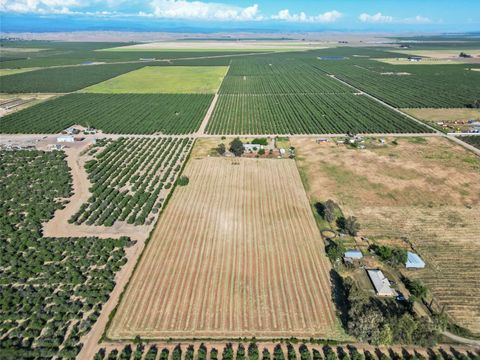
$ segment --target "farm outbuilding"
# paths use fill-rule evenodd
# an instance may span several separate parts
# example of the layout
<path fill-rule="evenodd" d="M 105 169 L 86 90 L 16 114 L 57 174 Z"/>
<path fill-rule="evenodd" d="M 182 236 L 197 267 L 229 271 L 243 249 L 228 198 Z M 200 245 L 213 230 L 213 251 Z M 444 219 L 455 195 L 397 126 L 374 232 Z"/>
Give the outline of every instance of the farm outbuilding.
<path fill-rule="evenodd" d="M 359 250 L 349 250 L 344 253 L 344 258 L 349 258 L 353 259 L 358 260 L 363 258 L 363 255 L 361 251 Z"/>
<path fill-rule="evenodd" d="M 344 255 L 343 259 L 345 264 L 349 264 L 354 265 L 356 261 L 358 263 L 363 257 L 363 255 L 361 251 L 357 250 L 349 250 L 345 252 Z"/>
<path fill-rule="evenodd" d="M 371 269 L 373 270 L 367 270 L 368 275 L 375 289 L 377 295 L 380 296 L 394 296 L 395 292 L 391 287 L 390 281 L 386 278 L 381 270 L 375 269 Z"/>
<path fill-rule="evenodd" d="M 61 143 L 64 142 L 69 142 L 73 143 L 75 140 L 73 136 L 60 136 L 58 137 L 57 138 L 57 142 Z"/>
<path fill-rule="evenodd" d="M 406 268 L 425 268 L 425 262 L 416 254 L 411 252 L 407 252 L 407 258 L 406 265 L 405 263 Z"/>

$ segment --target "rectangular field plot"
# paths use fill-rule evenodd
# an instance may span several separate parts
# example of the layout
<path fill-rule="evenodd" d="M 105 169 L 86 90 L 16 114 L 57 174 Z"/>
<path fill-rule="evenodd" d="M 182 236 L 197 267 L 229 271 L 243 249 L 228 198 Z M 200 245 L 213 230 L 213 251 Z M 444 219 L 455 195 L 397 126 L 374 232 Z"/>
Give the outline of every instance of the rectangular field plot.
<path fill-rule="evenodd" d="M 216 93 L 228 68 L 224 66 L 154 66 L 152 67 L 145 67 L 119 76 L 89 87 L 82 90 L 82 92 L 95 93 L 210 93 Z"/>
<path fill-rule="evenodd" d="M 207 132 L 211 134 L 314 134 L 345 133 L 349 131 L 353 133 L 400 133 L 431 132 L 427 128 L 388 108 L 362 95 L 344 94 L 306 94 L 298 95 L 293 94 L 289 95 L 220 95 L 211 119 L 207 127 Z"/>
<path fill-rule="evenodd" d="M 124 221 L 130 224 L 140 225 L 152 223 L 159 210 L 163 205 L 163 200 L 169 192 L 173 184 L 174 179 L 185 159 L 191 144 L 193 140 L 186 138 L 121 138 L 108 144 L 105 148 L 85 164 L 92 186 L 89 190 L 92 194 L 87 203 L 83 204 L 78 212 L 70 219 L 71 223 L 79 224 L 112 226 L 116 221 Z"/>
<path fill-rule="evenodd" d="M 260 58 L 238 59 L 232 60 L 228 73 L 223 82 L 220 91 L 221 94 L 293 94 L 316 93 L 350 93 L 355 92 L 351 88 L 327 76 L 324 72 L 320 71 L 306 61 L 299 59 L 292 60 L 281 57 L 270 57 L 266 58 Z"/>
<path fill-rule="evenodd" d="M 151 134 L 155 133 L 172 134 L 184 134 L 196 131 L 199 127 L 213 98 L 213 95 L 201 94 L 71 94 L 34 106 L 22 111 L 3 117 L 0 126 L 0 133 L 56 133 L 75 124 L 94 127 L 108 133 L 135 134 Z"/>
<path fill-rule="evenodd" d="M 120 64 L 98 65 L 63 67 L 43 69 L 15 74 L 2 77 L 0 85 L 0 92 L 11 93 L 34 93 L 38 92 L 53 93 L 63 93 L 75 91 L 119 75 L 139 68 L 145 66 L 145 64 Z"/>
<path fill-rule="evenodd" d="M 480 67 L 477 65 L 432 65 L 428 66 L 394 65 L 385 64 L 372 60 L 357 60 L 344 62 L 326 61 L 319 61 L 319 67 L 357 88 L 384 101 L 393 106 L 401 108 L 452 108 L 456 107 L 461 108 L 473 102 L 480 97 L 480 72 L 469 70 Z"/>
<path fill-rule="evenodd" d="M 190 161 L 185 171 L 190 181 L 188 185 L 177 188 L 158 224 L 123 297 L 106 336 L 112 339 L 131 339 L 138 335 L 145 339 L 156 338 L 179 338 L 206 337 L 225 338 L 249 336 L 264 337 L 336 337 L 337 330 L 330 284 L 330 265 L 324 254 L 324 247 L 294 161 L 288 160 L 204 158 Z"/>

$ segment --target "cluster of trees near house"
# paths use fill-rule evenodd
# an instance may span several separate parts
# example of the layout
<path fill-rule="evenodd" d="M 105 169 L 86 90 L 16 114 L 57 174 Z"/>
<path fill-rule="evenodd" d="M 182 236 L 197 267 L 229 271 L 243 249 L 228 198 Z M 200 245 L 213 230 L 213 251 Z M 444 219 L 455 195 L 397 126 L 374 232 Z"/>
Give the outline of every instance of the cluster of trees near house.
<path fill-rule="evenodd" d="M 67 359 L 74 358 L 81 347 L 80 338 L 88 332 L 98 317 L 102 307 L 114 285 L 114 275 L 126 261 L 124 247 L 132 244 L 128 239 L 68 238 L 42 238 L 42 223 L 51 219 L 55 211 L 63 207 L 71 193 L 71 180 L 63 152 L 36 151 L 0 151 L 0 275 L 0 359 L 11 359 L 51 358 L 57 356 Z"/>
<path fill-rule="evenodd" d="M 360 340 L 374 345 L 405 344 L 413 344 L 423 346 L 434 346 L 438 341 L 441 334 L 446 328 L 449 320 L 443 314 L 434 314 L 431 322 L 428 318 L 419 317 L 413 310 L 413 302 L 409 300 L 400 302 L 392 298 L 380 299 L 359 288 L 350 277 L 346 277 L 342 280 L 341 289 L 346 300 L 342 309 L 342 320 L 348 333 Z"/>
<path fill-rule="evenodd" d="M 347 332 L 361 341 L 367 342 L 374 345 L 405 344 L 414 344 L 424 346 L 430 346 L 436 344 L 442 331 L 446 329 L 448 322 L 446 316 L 434 314 L 433 321 L 420 317 L 413 311 L 413 300 L 424 298 L 426 294 L 426 288 L 417 280 L 402 279 L 413 296 L 408 300 L 400 302 L 395 299 L 380 299 L 374 296 L 369 292 L 359 288 L 354 280 L 347 275 L 342 276 L 334 269 L 335 275 L 334 292 L 342 323 Z M 352 236 L 356 236 L 360 227 L 355 217 L 344 217 L 339 206 L 332 199 L 322 203 L 316 203 L 315 207 L 319 215 L 329 224 L 336 224 L 339 231 Z M 374 245 L 370 247 L 379 258 L 379 259 L 392 266 L 404 265 L 407 259 L 407 252 L 403 249 L 380 245 Z M 327 239 L 326 252 L 328 257 L 338 270 L 337 264 L 346 250 L 341 240 Z"/>
<path fill-rule="evenodd" d="M 109 352 L 102 348 L 95 355 L 94 360 L 153 360 L 157 359 L 164 360 L 183 360 L 207 360 L 209 354 L 211 360 L 218 360 L 221 356 L 222 360 L 343 360 L 427 360 L 426 356 L 416 352 L 409 352 L 405 350 L 399 353 L 392 349 L 385 350 L 375 349 L 375 351 L 359 350 L 354 346 L 308 345 L 304 343 L 298 345 L 298 341 L 292 338 L 292 341 L 278 343 L 272 351 L 265 347 L 262 349 L 254 340 L 247 345 L 242 343 L 236 344 L 228 343 L 221 349 L 213 348 L 209 349 L 202 343 L 195 349 L 194 345 L 177 346 L 171 351 L 166 348 L 160 349 L 155 345 L 148 346 L 138 342 L 133 345 L 127 345 L 121 350 L 114 349 Z M 476 354 L 472 353 L 463 354 L 451 347 L 450 351 L 441 350 L 437 352 L 432 350 L 428 351 L 428 358 L 432 360 L 465 360 L 476 359 Z"/>

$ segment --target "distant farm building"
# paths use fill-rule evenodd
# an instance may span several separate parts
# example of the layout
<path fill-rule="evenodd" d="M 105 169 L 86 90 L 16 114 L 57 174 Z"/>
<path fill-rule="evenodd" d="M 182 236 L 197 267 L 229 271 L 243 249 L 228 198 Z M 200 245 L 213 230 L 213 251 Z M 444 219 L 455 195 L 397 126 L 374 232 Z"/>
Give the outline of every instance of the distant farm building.
<path fill-rule="evenodd" d="M 363 255 L 361 251 L 357 250 L 349 250 L 345 252 L 344 255 L 343 259 L 345 264 L 352 264 L 352 266 L 355 262 L 359 262 L 362 258 L 363 260 Z"/>
<path fill-rule="evenodd" d="M 47 147 L 51 150 L 62 150 L 64 147 L 64 145 L 58 144 L 51 144 Z"/>
<path fill-rule="evenodd" d="M 65 129 L 64 132 L 69 135 L 75 134 L 75 133 L 79 131 L 74 127 L 69 127 Z"/>
<path fill-rule="evenodd" d="M 368 275 L 375 289 L 377 295 L 380 296 L 393 296 L 395 295 L 395 291 L 391 288 L 391 285 L 389 281 L 384 275 L 382 271 L 377 269 L 373 269 L 371 270 L 367 270 Z"/>
<path fill-rule="evenodd" d="M 405 263 L 406 268 L 425 268 L 425 262 L 416 254 L 411 252 L 407 252 L 407 258 L 406 265 Z"/>
<path fill-rule="evenodd" d="M 66 142 L 69 143 L 73 143 L 75 140 L 76 139 L 72 136 L 61 136 L 57 137 L 57 142 L 62 143 Z"/>
<path fill-rule="evenodd" d="M 255 151 L 265 148 L 261 145 L 257 144 L 244 144 L 244 149 L 247 151 Z"/>
<path fill-rule="evenodd" d="M 410 61 L 415 62 L 419 62 L 423 59 L 421 57 L 415 56 L 409 56 L 408 59 Z"/>

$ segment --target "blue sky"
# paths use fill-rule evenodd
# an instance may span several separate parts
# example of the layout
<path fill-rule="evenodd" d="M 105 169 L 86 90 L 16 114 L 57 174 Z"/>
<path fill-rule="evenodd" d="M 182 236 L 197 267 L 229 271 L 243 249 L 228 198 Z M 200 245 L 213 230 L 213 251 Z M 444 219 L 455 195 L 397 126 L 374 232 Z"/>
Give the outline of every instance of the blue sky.
<path fill-rule="evenodd" d="M 96 25 L 102 28 L 114 27 L 122 23 L 134 30 L 143 26 L 151 30 L 167 30 L 171 27 L 180 27 L 184 26 L 227 29 L 272 29 L 300 31 L 395 31 L 456 32 L 480 30 L 480 1 L 476 0 L 308 0 L 283 1 L 261 0 L 220 0 L 216 1 L 202 0 L 195 1 L 187 0 L 0 0 L 0 10 L 3 24 L 2 31 L 16 31 L 11 29 L 21 23 L 28 24 L 35 31 L 34 26 L 55 18 L 71 20 L 70 26 L 86 27 Z"/>

